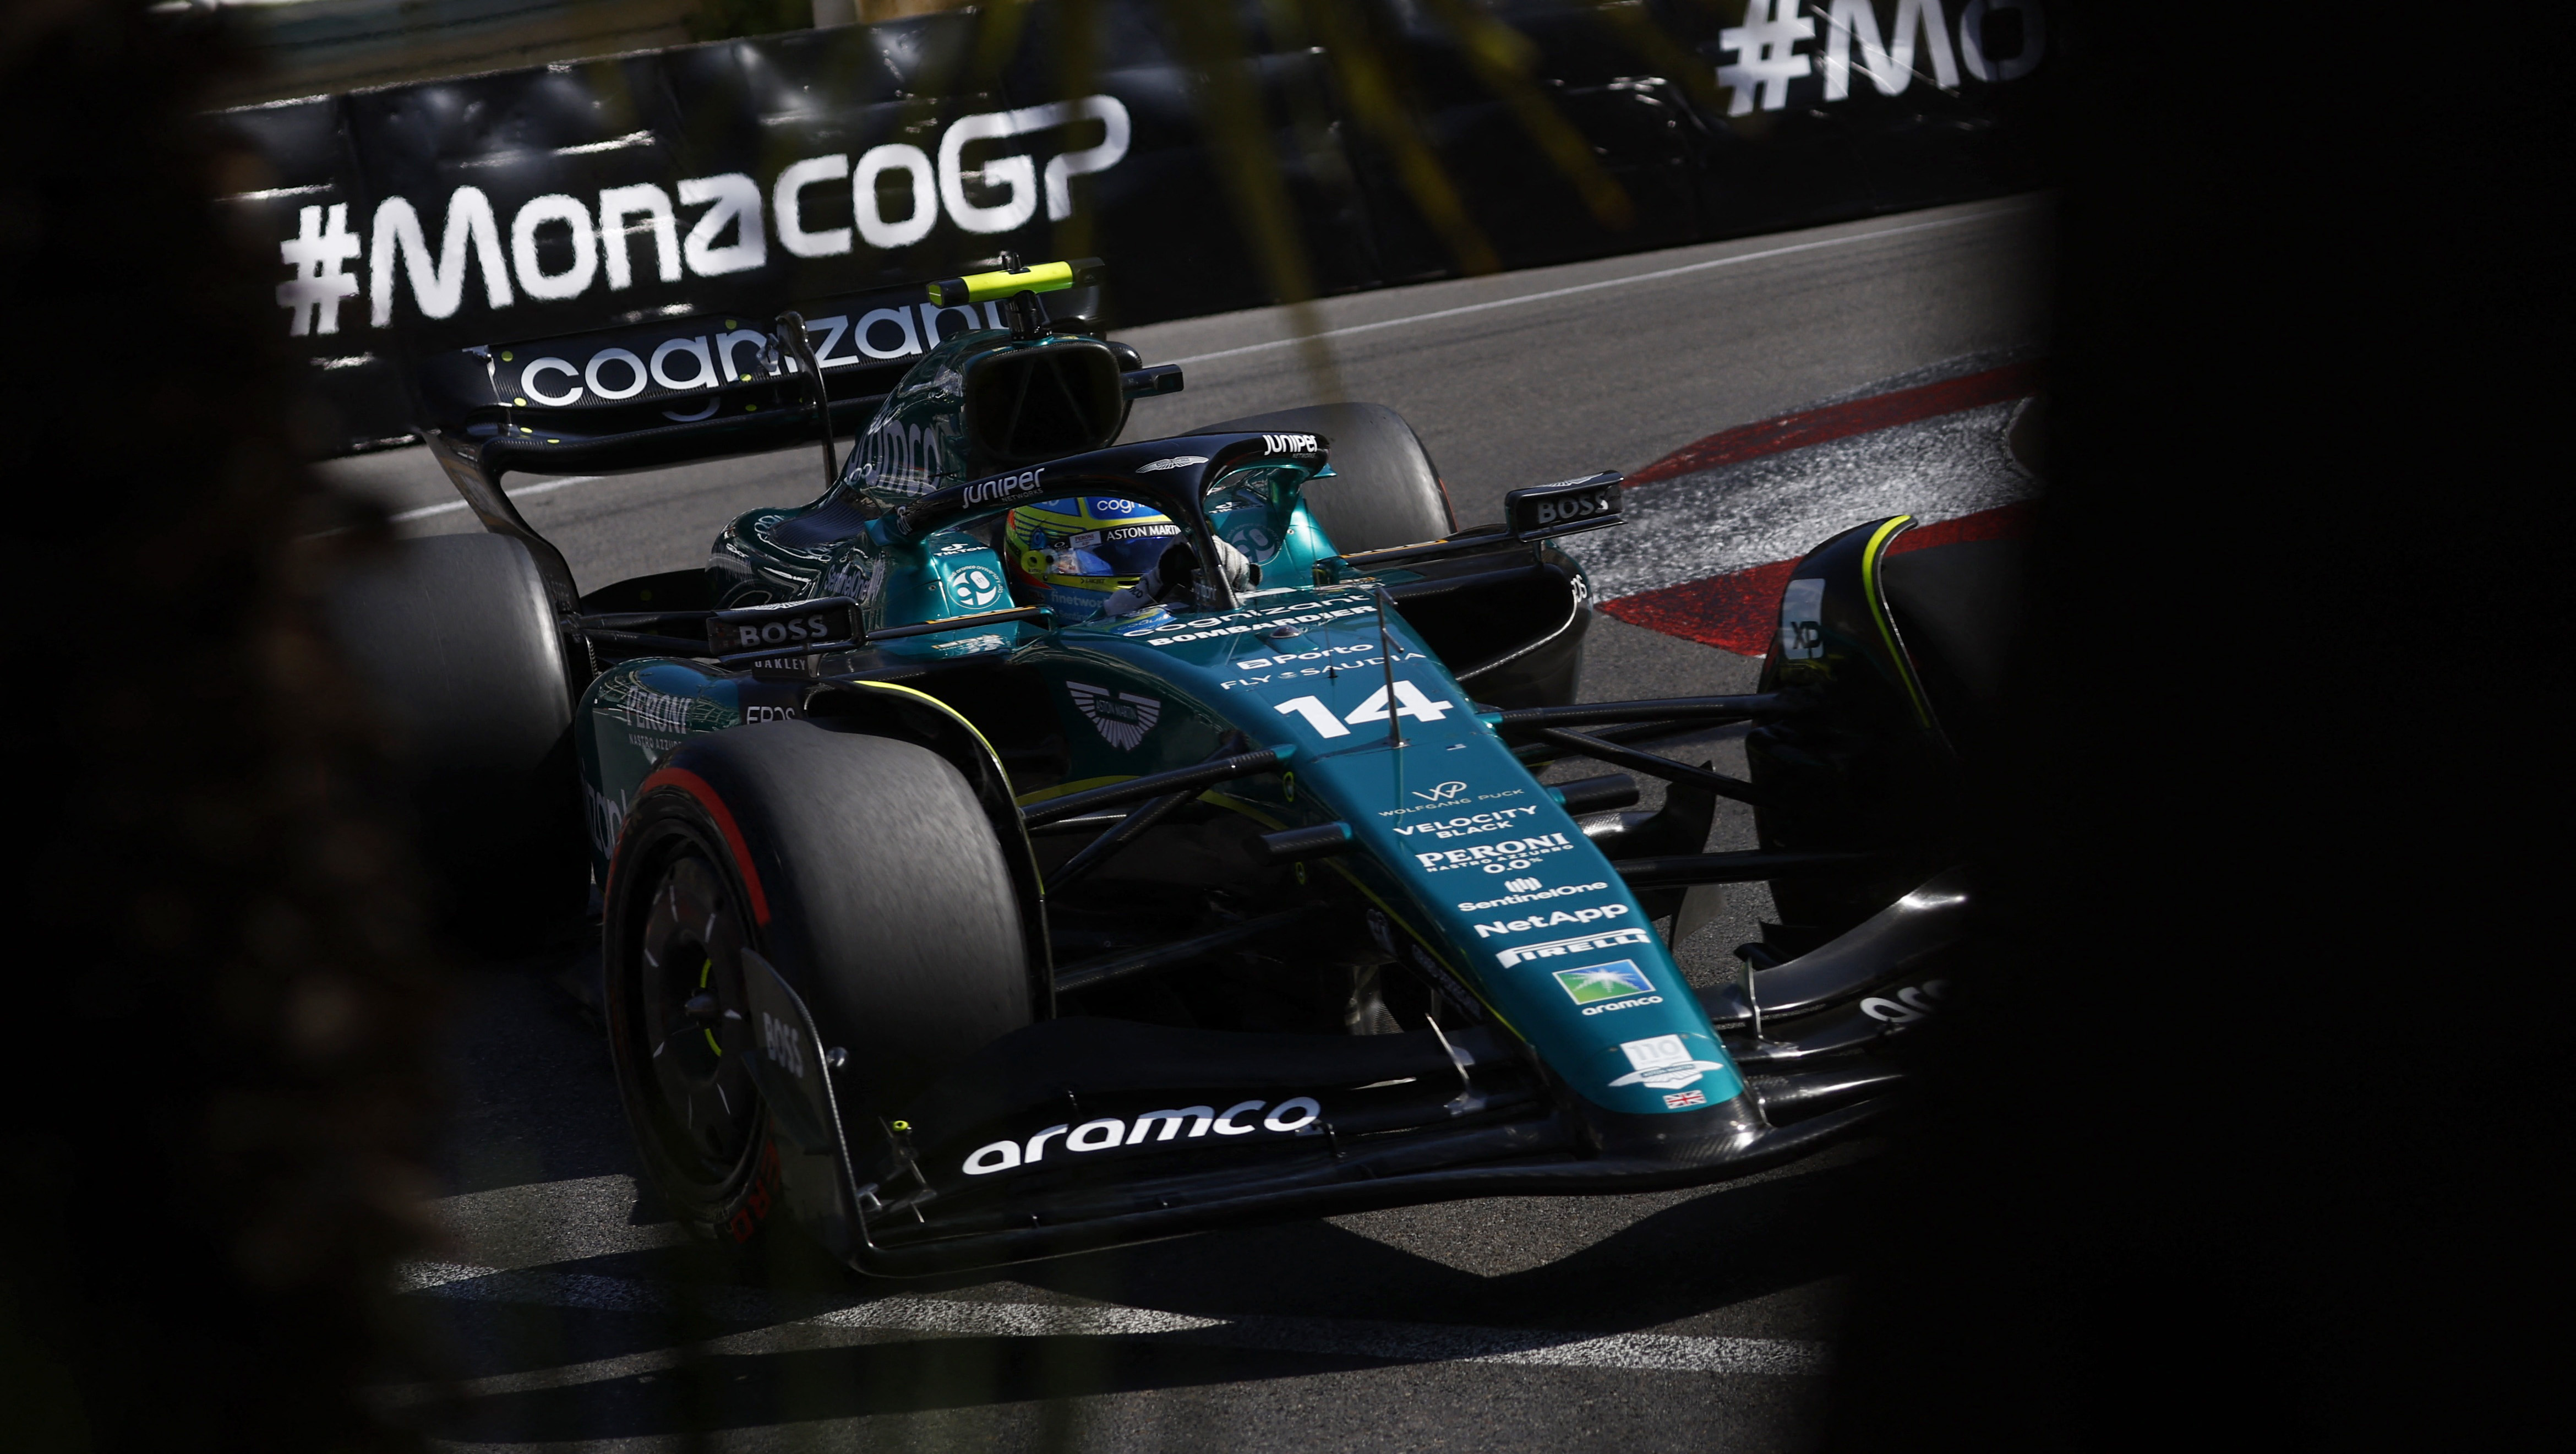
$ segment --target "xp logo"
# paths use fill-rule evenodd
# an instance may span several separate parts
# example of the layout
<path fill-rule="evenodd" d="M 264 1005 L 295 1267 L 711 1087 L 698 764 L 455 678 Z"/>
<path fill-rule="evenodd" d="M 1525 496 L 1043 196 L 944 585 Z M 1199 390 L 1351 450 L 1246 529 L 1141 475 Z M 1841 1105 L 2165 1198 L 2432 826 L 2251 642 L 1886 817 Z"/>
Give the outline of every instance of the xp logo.
<path fill-rule="evenodd" d="M 1443 802 L 1455 798 L 1467 790 L 1468 784 L 1456 781 L 1442 783 L 1429 790 L 1414 790 L 1412 795 L 1429 802 Z"/>
<path fill-rule="evenodd" d="M 953 571 L 948 577 L 949 589 L 959 605 L 972 609 L 984 608 L 997 602 L 1003 593 L 1003 584 L 994 572 L 980 564 Z"/>
<path fill-rule="evenodd" d="M 1820 578 L 1806 578 L 1789 581 L 1781 596 L 1779 646 L 1783 660 L 1811 660 L 1823 657 L 1824 647 L 1820 617 L 1826 582 Z"/>

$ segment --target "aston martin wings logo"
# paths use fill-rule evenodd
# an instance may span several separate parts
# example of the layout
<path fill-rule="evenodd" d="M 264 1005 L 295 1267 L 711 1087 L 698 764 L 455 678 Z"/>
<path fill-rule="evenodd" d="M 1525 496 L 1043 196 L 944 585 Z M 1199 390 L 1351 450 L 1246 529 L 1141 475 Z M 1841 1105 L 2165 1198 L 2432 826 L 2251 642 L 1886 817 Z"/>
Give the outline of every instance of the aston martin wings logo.
<path fill-rule="evenodd" d="M 1156 699 L 1137 696 L 1086 683 L 1069 681 L 1065 684 L 1077 708 L 1109 744 L 1123 750 L 1135 750 L 1158 721 L 1162 704 Z"/>

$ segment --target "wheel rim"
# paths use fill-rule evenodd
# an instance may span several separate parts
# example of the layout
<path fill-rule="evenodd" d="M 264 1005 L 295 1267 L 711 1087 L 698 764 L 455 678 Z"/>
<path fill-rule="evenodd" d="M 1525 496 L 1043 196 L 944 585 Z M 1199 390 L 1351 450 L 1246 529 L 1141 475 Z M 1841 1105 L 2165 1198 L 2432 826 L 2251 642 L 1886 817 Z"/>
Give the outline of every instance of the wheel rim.
<path fill-rule="evenodd" d="M 743 1053 L 750 1045 L 748 1010 L 740 977 L 743 924 L 725 880 L 693 843 L 673 852 L 657 877 L 635 940 L 636 1032 L 639 1075 L 651 1101 L 656 1135 L 670 1164 L 691 1181 L 715 1190 L 737 1179 L 755 1145 L 760 1105 Z"/>

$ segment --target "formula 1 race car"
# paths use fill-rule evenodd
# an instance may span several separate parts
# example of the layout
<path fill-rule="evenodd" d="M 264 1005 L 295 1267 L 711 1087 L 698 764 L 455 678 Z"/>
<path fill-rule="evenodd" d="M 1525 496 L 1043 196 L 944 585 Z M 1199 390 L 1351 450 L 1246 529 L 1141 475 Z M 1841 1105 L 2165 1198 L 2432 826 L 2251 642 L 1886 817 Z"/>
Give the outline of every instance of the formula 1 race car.
<path fill-rule="evenodd" d="M 1902 639 L 1881 566 L 1905 516 L 1840 533 L 1798 565 L 1756 693 L 1571 705 L 1590 601 L 1562 536 L 1621 524 L 1615 473 L 1513 491 L 1501 522 L 1459 530 L 1422 445 L 1391 410 L 1345 403 L 1222 422 L 1178 437 L 1118 443 L 1132 400 L 1181 388 L 1090 323 L 1096 264 L 1006 265 L 827 317 L 469 351 L 425 370 L 426 437 L 490 532 L 428 539 L 344 597 L 348 637 L 423 753 L 422 814 L 463 922 L 524 933 L 598 885 L 599 992 L 622 1097 L 651 1180 L 677 1217 L 704 1236 L 744 1243 L 789 1220 L 862 1272 L 902 1274 L 993 1264 L 1228 1224 L 1480 1195 L 1634 1191 L 1714 1182 L 1806 1153 L 1868 1119 L 1899 1072 L 1882 1041 L 1931 1009 L 1968 908 L 1949 828 L 1956 775 L 1921 644 Z M 628 469 L 781 444 L 820 428 L 827 489 L 810 505 L 751 511 L 716 540 L 709 566 L 576 591 L 568 568 L 497 487 L 504 469 Z M 1670 953 L 1722 883 L 1770 881 L 1782 919 L 1735 982 L 1693 989 Z M 896 341 L 926 332 L 879 395 L 832 399 L 835 339 Z M 1748 723 L 1749 782 L 1651 752 L 1644 743 Z M 1062 561 L 1141 540 L 1106 596 L 1058 592 Z M 689 349 L 722 360 L 704 400 L 638 393 Z M 1705 853 L 1717 797 L 1756 807 L 1760 849 Z M 1551 786 L 1537 769 L 1573 757 L 1620 771 Z M 1670 785 L 1658 811 L 1636 811 L 1638 774 Z M 846 466 L 835 447 L 867 409 Z"/>

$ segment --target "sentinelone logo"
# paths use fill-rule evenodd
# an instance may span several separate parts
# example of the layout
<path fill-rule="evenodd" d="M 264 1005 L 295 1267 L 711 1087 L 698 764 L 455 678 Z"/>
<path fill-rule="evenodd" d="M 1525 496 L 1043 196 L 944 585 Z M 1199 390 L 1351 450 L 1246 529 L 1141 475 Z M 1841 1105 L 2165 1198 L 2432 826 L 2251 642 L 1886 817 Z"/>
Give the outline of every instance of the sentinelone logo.
<path fill-rule="evenodd" d="M 885 143 L 853 158 L 845 153 L 800 159 L 777 172 L 766 188 L 747 172 L 681 179 L 671 190 L 650 182 L 536 196 L 519 204 L 508 219 L 506 253 L 500 213 L 481 187 L 457 186 L 431 222 L 412 199 L 393 195 L 377 205 L 363 240 L 350 226 L 347 203 L 301 207 L 298 235 L 280 243 L 281 258 L 296 274 L 275 291 L 293 337 L 340 332 L 342 303 L 366 293 L 371 327 L 391 327 L 405 286 L 422 317 L 447 320 L 465 306 L 469 271 L 479 277 L 481 301 L 494 310 L 512 307 L 520 297 L 544 301 L 579 298 L 600 284 L 613 293 L 635 288 L 644 266 L 663 284 L 756 270 L 768 265 L 770 239 L 796 258 L 814 259 L 911 247 L 929 236 L 942 216 L 968 235 L 1008 234 L 1034 221 L 1041 203 L 1052 222 L 1072 216 L 1072 177 L 1104 171 L 1125 157 L 1131 139 L 1128 112 L 1115 97 L 1097 95 L 1028 108 L 960 117 L 941 134 L 936 157 L 909 143 Z M 847 187 L 853 225 L 808 227 L 808 212 L 818 195 Z M 659 144 L 653 132 L 557 152 L 568 171 L 588 153 Z M 1097 127 L 1101 138 L 1088 146 L 1070 146 Z M 364 274 L 346 271 L 364 252 Z"/>

